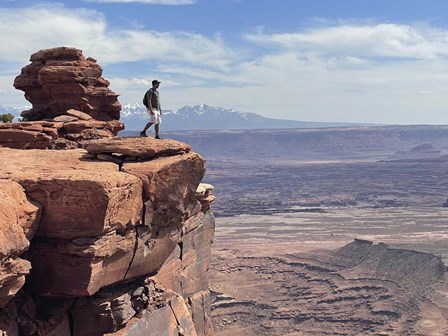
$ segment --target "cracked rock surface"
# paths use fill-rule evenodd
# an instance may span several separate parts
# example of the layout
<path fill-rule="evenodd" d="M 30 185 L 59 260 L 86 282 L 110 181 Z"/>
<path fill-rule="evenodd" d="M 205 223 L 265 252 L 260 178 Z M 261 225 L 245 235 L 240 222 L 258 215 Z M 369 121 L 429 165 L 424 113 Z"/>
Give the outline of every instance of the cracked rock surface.
<path fill-rule="evenodd" d="M 155 143 L 148 139 L 135 138 L 130 140 L 122 139 L 119 146 L 110 151 L 109 147 L 97 150 L 94 156 L 81 149 L 61 151 L 0 149 L 0 183 L 2 190 L 17 189 L 18 196 L 11 201 L 2 200 L 13 209 L 0 218 L 2 228 L 11 226 L 11 230 L 2 230 L 5 254 L 2 268 L 7 274 L 2 286 L 10 285 L 9 296 L 1 293 L 0 332 L 8 330 L 8 335 L 139 335 L 143 332 L 151 334 L 163 334 L 167 328 L 173 329 L 173 335 L 210 335 L 212 331 L 210 315 L 211 303 L 206 274 L 210 264 L 210 248 L 213 240 L 214 219 L 210 212 L 210 201 L 199 200 L 196 192 L 205 172 L 204 158 L 190 150 L 188 145 L 168 140 Z M 101 160 L 98 155 L 120 154 L 120 148 L 139 148 L 143 150 L 132 152 L 135 159 L 125 161 Z M 18 246 L 7 245 L 13 242 Z"/>

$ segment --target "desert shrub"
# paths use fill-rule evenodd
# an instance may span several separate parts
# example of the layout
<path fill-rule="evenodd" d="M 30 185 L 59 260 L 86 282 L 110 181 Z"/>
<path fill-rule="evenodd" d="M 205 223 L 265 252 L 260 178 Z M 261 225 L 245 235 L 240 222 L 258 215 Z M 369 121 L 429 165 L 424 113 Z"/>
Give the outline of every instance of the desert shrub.
<path fill-rule="evenodd" d="M 5 114 L 0 114 L 0 121 L 4 123 L 11 123 L 13 120 L 15 116 L 13 114 L 9 113 Z"/>

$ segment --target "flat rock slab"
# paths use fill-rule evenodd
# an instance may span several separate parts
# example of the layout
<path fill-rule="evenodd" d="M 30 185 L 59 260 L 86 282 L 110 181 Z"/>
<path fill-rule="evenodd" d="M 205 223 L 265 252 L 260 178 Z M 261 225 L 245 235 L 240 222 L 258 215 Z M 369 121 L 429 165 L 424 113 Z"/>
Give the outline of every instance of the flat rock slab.
<path fill-rule="evenodd" d="M 65 113 L 69 116 L 71 116 L 81 120 L 91 120 L 92 118 L 93 117 L 86 113 L 74 109 L 70 109 Z"/>
<path fill-rule="evenodd" d="M 51 137 L 43 133 L 25 130 L 15 129 L 0 129 L 0 142 L 1 146 L 20 149 L 43 149 L 48 147 L 50 143 Z"/>
<path fill-rule="evenodd" d="M 90 153 L 95 154 L 113 153 L 133 157 L 151 158 L 156 156 L 177 154 L 182 152 L 186 153 L 190 152 L 191 148 L 190 146 L 184 143 L 169 139 L 156 139 L 148 137 L 138 137 L 140 138 L 130 137 L 126 138 L 116 138 L 96 140 L 89 142 L 85 149 Z"/>
<path fill-rule="evenodd" d="M 138 177 L 119 172 L 115 163 L 82 160 L 82 156 L 87 152 L 81 150 L 52 151 L 48 150 L 31 150 L 23 151 L 4 148 L 0 148 L 0 179 L 10 179 L 20 184 L 24 189 L 29 199 L 41 205 L 43 209 L 37 235 L 56 238 L 67 239 L 97 236 L 116 229 L 121 230 L 139 223 L 142 209 L 142 182 Z"/>

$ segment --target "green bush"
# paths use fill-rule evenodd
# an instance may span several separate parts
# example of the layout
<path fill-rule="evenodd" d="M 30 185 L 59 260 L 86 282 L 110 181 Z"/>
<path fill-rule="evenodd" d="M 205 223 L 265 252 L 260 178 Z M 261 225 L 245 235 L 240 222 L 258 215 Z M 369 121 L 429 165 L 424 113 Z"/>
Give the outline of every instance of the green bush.
<path fill-rule="evenodd" d="M 0 114 L 0 121 L 4 123 L 11 123 L 13 120 L 15 116 L 13 114 L 9 113 L 5 114 Z"/>

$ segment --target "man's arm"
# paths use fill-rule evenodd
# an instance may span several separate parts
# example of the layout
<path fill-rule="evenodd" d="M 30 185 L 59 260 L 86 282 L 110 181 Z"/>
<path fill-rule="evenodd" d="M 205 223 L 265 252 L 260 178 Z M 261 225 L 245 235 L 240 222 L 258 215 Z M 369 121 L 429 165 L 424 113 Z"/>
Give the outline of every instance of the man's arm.
<path fill-rule="evenodd" d="M 151 116 L 152 115 L 154 114 L 153 111 L 152 104 L 151 104 L 153 92 L 150 89 L 150 91 L 147 95 L 148 110 Z"/>
<path fill-rule="evenodd" d="M 158 101 L 159 105 L 159 111 L 161 117 L 162 115 L 162 110 L 160 102 L 160 98 Z"/>

